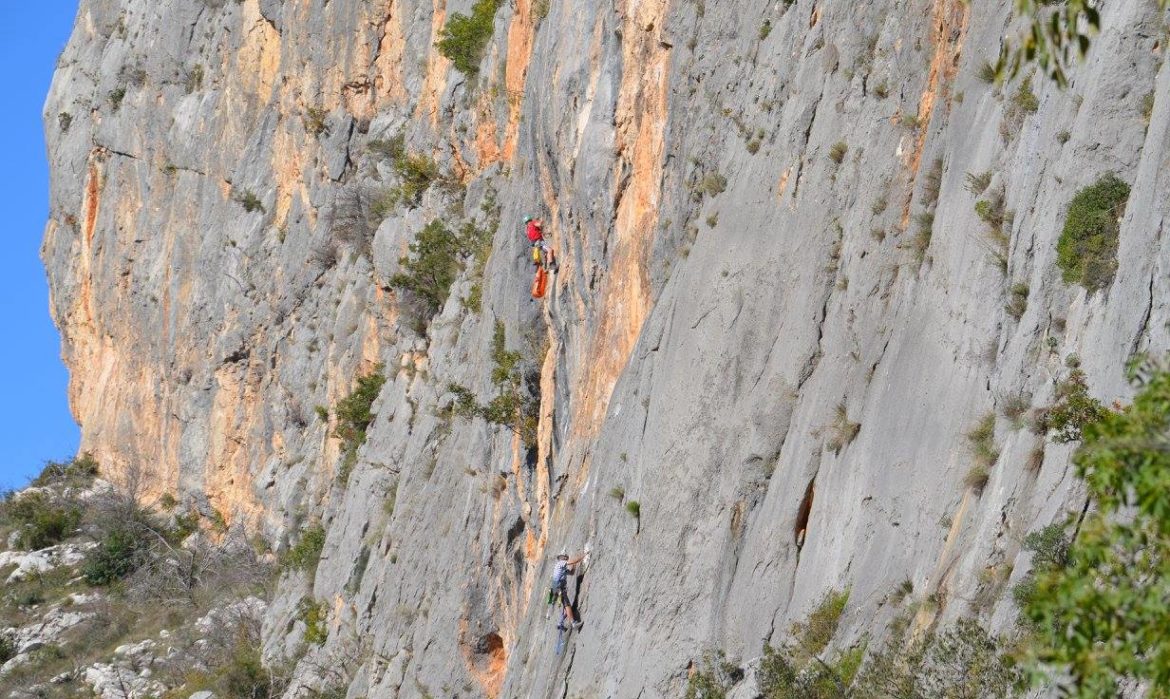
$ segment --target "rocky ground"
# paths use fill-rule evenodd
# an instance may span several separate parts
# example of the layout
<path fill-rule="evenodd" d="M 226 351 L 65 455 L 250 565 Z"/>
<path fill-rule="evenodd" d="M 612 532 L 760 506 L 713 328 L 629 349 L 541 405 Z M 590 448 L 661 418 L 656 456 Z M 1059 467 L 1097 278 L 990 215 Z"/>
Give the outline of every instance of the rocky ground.
<path fill-rule="evenodd" d="M 33 487 L 5 495 L 0 504 L 0 525 L 6 544 L 0 555 L 0 573 L 4 580 L 0 610 L 0 695 L 6 699 L 47 699 L 73 697 L 120 699 L 208 697 L 221 688 L 231 688 L 227 696 L 252 696 L 256 699 L 285 688 L 288 681 L 260 668 L 260 631 L 271 589 L 279 572 L 270 553 L 257 552 L 230 531 L 218 531 L 196 514 L 137 507 L 142 528 L 119 527 L 106 519 L 108 507 L 120 507 L 120 489 L 88 472 L 77 473 L 77 462 L 62 469 L 52 465 Z"/>

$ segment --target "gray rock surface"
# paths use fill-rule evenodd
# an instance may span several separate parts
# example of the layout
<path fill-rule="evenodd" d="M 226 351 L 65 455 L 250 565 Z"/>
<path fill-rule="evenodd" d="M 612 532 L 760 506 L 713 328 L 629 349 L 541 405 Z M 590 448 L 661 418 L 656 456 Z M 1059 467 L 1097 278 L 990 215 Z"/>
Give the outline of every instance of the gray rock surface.
<path fill-rule="evenodd" d="M 886 596 L 904 580 L 943 603 L 914 622 L 923 626 L 973 613 L 1000 632 L 1015 618 L 1007 588 L 1028 570 L 1023 535 L 1085 505 L 1068 459 L 1074 445 L 1049 444 L 1001 415 L 1013 395 L 1045 406 L 1075 353 L 1098 399 L 1124 402 L 1131 394 L 1121 370 L 1134 353 L 1167 350 L 1168 248 L 1164 228 L 1170 112 L 1161 15 L 1145 0 L 1103 2 L 1101 35 L 1065 91 L 1034 77 L 1035 113 L 1014 107 L 1018 82 L 999 88 L 977 78 L 982 63 L 996 57 L 1012 3 L 949 0 L 573 3 L 520 0 L 501 9 L 479 77 L 464 78 L 432 49 L 441 20 L 471 3 L 349 0 L 310 3 L 83 0 L 45 108 L 53 200 L 43 251 L 83 442 L 113 478 L 144 474 L 147 488 L 254 525 L 283 548 L 315 520 L 328 532 L 315 575 L 287 574 L 264 620 L 270 658 L 294 653 L 296 606 L 307 596 L 328 604 L 329 640 L 297 666 L 307 687 L 330 666 L 352 683 L 349 696 L 680 697 L 690 664 L 712 648 L 747 662 L 834 589 L 852 590 L 836 645 L 880 636 L 895 611 Z M 407 245 L 430 220 L 478 220 L 490 189 L 502 216 L 483 281 L 482 313 L 464 307 L 473 282 L 465 272 L 425 336 L 418 336 L 391 281 Z M 1072 194 L 1108 171 L 1131 184 L 1113 285 L 1095 294 L 1062 282 L 1054 248 Z M 539 348 L 540 446 L 531 462 L 508 430 L 447 415 L 449 381 L 489 395 L 493 324 L 503 322 L 511 349 Z M 399 135 L 461 186 L 431 186 L 416 208 L 400 207 L 366 233 L 341 224 L 349 200 L 369 203 L 399 180 L 372 142 Z M 586 626 L 557 658 L 542 602 L 552 553 L 590 544 L 595 555 L 579 594 Z M 333 405 L 379 362 L 388 368 L 367 440 L 343 483 L 341 444 L 313 408 Z M 533 302 L 521 219 L 539 213 L 562 260 L 547 301 Z M 1014 213 L 1002 266 L 965 176 L 984 171 Z M 982 490 L 963 484 L 974 462 L 965 434 L 992 410 L 1000 455 Z M 1029 288 L 1021 315 L 1005 310 L 1014 284 Z M 917 220 L 934 213 L 925 242 Z M 1038 469 L 1025 463 L 1043 445 Z"/>

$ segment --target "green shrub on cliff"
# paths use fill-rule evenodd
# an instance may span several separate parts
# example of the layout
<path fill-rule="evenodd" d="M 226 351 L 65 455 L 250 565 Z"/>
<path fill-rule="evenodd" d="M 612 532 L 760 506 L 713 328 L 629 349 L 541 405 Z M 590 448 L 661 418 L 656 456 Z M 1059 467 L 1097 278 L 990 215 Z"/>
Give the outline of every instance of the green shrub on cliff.
<path fill-rule="evenodd" d="M 539 395 L 540 374 L 537 365 L 539 351 L 532 351 L 527 357 L 523 352 L 507 350 L 505 328 L 502 322 L 497 321 L 494 329 L 492 349 L 493 364 L 492 381 L 497 390 L 496 396 L 486 403 L 481 403 L 469 388 L 452 382 L 448 387 L 455 399 L 449 407 L 450 414 L 467 419 L 481 418 L 490 423 L 506 427 L 518 435 L 525 446 L 531 448 L 537 444 L 540 400 Z"/>
<path fill-rule="evenodd" d="M 1091 185 L 1080 190 L 1071 201 L 1065 224 L 1057 245 L 1057 262 L 1066 283 L 1078 283 L 1091 292 L 1104 288 L 1112 282 L 1117 265 L 1116 257 L 1121 219 L 1131 190 L 1127 184 L 1112 174 L 1106 174 Z"/>
<path fill-rule="evenodd" d="M 319 522 L 302 531 L 299 541 L 284 553 L 281 559 L 281 565 L 287 569 L 297 569 L 312 573 L 316 568 L 323 550 L 326 534 L 324 528 Z"/>
<path fill-rule="evenodd" d="M 475 264 L 473 271 L 482 276 L 482 265 L 486 265 L 486 256 L 490 254 L 490 242 L 494 234 L 494 219 L 489 220 L 489 226 L 481 228 L 472 222 L 465 222 L 458 231 L 453 231 L 436 219 L 423 228 L 409 248 L 409 253 L 400 259 L 401 271 L 391 277 L 390 284 L 405 293 L 407 302 L 404 306 L 417 332 L 424 333 L 429 320 L 441 310 L 449 295 L 451 287 L 470 259 Z"/>
<path fill-rule="evenodd" d="M 465 74 L 472 75 L 477 74 L 483 54 L 492 35 L 495 15 L 501 4 L 501 0 L 478 0 L 472 7 L 471 15 L 456 13 L 452 14 L 441 31 L 439 41 L 435 44 L 441 54 L 452 61 L 455 68 Z"/>
<path fill-rule="evenodd" d="M 423 325 L 441 309 L 460 270 L 459 258 L 460 246 L 456 235 L 440 221 L 436 219 L 425 226 L 409 246 L 409 254 L 399 259 L 402 270 L 391 278 L 390 284 L 407 293 L 414 302 L 416 319 L 422 322 L 415 325 Z"/>
<path fill-rule="evenodd" d="M 297 617 L 305 626 L 303 638 L 305 642 L 315 645 L 323 645 L 328 637 L 327 619 L 328 609 L 327 603 L 307 598 L 300 600 L 297 610 Z"/>
<path fill-rule="evenodd" d="M 1058 384 L 1056 392 L 1056 402 L 1052 406 L 1038 411 L 1036 417 L 1037 431 L 1041 433 L 1053 432 L 1053 439 L 1061 444 L 1080 440 L 1085 428 L 1102 420 L 1109 413 L 1104 406 L 1090 395 L 1085 373 L 1078 369 L 1074 369 L 1067 379 Z"/>
<path fill-rule="evenodd" d="M 350 394 L 338 402 L 336 407 L 337 425 L 335 429 L 335 435 L 354 448 L 364 443 L 366 439 L 366 431 L 376 415 L 372 414 L 372 405 L 386 381 L 383 365 L 379 364 L 369 373 L 357 379 L 357 386 Z"/>

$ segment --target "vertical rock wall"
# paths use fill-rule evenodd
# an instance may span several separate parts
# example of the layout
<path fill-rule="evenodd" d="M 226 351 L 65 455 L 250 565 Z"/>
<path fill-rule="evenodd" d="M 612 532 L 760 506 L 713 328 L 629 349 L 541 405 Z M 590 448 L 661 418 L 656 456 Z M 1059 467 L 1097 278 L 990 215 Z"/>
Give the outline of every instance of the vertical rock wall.
<path fill-rule="evenodd" d="M 1163 17 L 1144 0 L 1104 2 L 1102 32 L 1065 91 L 1033 76 L 1034 110 L 1019 97 L 1020 80 L 999 88 L 978 78 L 983 63 L 997 55 L 1012 3 L 638 0 L 591 4 L 518 0 L 501 8 L 479 76 L 459 74 L 432 47 L 449 14 L 470 11 L 463 0 L 84 0 L 45 109 L 54 195 L 43 251 L 84 445 L 114 474 L 143 473 L 150 488 L 255 524 L 281 547 L 298 528 L 319 519 L 329 532 L 322 563 L 311 580 L 287 574 L 267 620 L 273 657 L 297 645 L 296 603 L 307 594 L 330 602 L 330 641 L 300 662 L 306 682 L 324 661 L 344 667 L 354 696 L 679 696 L 689 664 L 709 648 L 751 659 L 832 588 L 852 590 L 839 642 L 879 635 L 892 613 L 885 596 L 904 579 L 943 602 L 915 623 L 973 613 L 1000 630 L 1015 616 L 1003 590 L 1027 570 L 1022 536 L 1085 503 L 1067 460 L 1073 446 L 1048 443 L 1002 416 L 1013 396 L 1044 406 L 1074 353 L 1101 401 L 1127 400 L 1122 367 L 1135 352 L 1167 350 L 1167 102 Z M 473 282 L 464 275 L 425 336 L 414 331 L 390 281 L 408 244 L 428 221 L 486 220 L 480 205 L 494 198 L 501 210 L 478 314 L 463 304 Z M 1054 249 L 1072 194 L 1108 171 L 1131 184 L 1114 284 L 1095 295 L 1061 282 Z M 509 431 L 448 415 L 450 381 L 488 394 L 495 321 L 541 365 L 541 425 L 534 459 Z M 339 222 L 352 201 L 369 203 L 397 182 L 392 161 L 375 147 L 401 133 L 408 152 L 435 158 L 448 181 L 382 220 L 369 240 Z M 595 555 L 580 594 L 586 626 L 556 658 L 542 600 L 552 552 L 590 544 Z M 314 408 L 332 405 L 380 362 L 389 376 L 355 467 L 343 477 L 341 445 Z M 519 223 L 525 214 L 542 214 L 562 262 L 546 302 L 529 299 L 530 269 Z M 964 434 L 994 411 L 999 457 L 984 488 L 964 484 L 974 460 Z M 1001 251 L 973 204 L 997 192 L 1006 198 L 1008 246 Z M 967 173 L 992 173 L 985 194 L 967 189 Z M 1004 308 L 1024 284 L 1027 308 Z M 1010 567 L 1009 581 L 982 572 Z"/>

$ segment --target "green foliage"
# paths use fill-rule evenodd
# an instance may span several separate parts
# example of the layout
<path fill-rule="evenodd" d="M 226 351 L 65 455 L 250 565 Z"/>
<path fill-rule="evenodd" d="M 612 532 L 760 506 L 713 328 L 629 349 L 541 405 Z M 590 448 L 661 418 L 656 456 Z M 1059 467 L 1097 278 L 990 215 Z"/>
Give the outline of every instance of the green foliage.
<path fill-rule="evenodd" d="M 800 686 L 799 672 L 786 653 L 778 651 L 769 644 L 764 645 L 764 655 L 757 673 L 757 681 L 760 692 L 765 699 L 793 699 L 804 694 L 807 688 Z"/>
<path fill-rule="evenodd" d="M 757 673 L 757 682 L 763 699 L 838 699 L 852 695 L 850 687 L 864 659 L 866 645 L 862 644 L 836 654 L 827 660 L 815 659 L 794 649 L 779 649 L 764 645 L 764 655 Z"/>
<path fill-rule="evenodd" d="M 8 632 L 0 633 L 0 665 L 2 665 L 17 655 L 17 649 L 15 641 Z"/>
<path fill-rule="evenodd" d="M 84 453 L 65 463 L 48 461 L 40 473 L 30 484 L 39 487 L 54 485 L 63 485 L 73 487 L 84 487 L 90 485 L 99 472 L 99 463 L 88 453 Z"/>
<path fill-rule="evenodd" d="M 326 407 L 321 405 L 317 405 L 314 409 L 315 413 L 321 422 L 328 422 L 330 416 L 329 411 Z"/>
<path fill-rule="evenodd" d="M 849 600 L 850 593 L 847 589 L 841 592 L 831 591 L 826 594 L 805 622 L 799 622 L 793 626 L 792 632 L 803 650 L 810 655 L 817 655 L 829 644 L 836 632 L 842 615 Z"/>
<path fill-rule="evenodd" d="M 1056 534 L 1036 536 L 1035 543 L 1051 551 L 1035 573 L 1035 590 L 1023 596 L 1023 614 L 1035 627 L 1027 647 L 1031 659 L 1071 679 L 1071 697 L 1120 697 L 1122 683 L 1148 682 L 1157 690 L 1150 696 L 1165 696 L 1164 688 L 1170 686 L 1170 636 L 1164 632 L 1170 613 L 1170 577 L 1166 567 L 1170 557 L 1170 452 L 1165 445 L 1170 430 L 1170 372 L 1160 365 L 1137 381 L 1139 390 L 1132 405 L 1120 412 L 1106 412 L 1083 428 L 1083 443 L 1072 458 L 1096 506 L 1084 518 L 1066 560 Z"/>
<path fill-rule="evenodd" d="M 830 160 L 837 164 L 841 164 L 848 150 L 848 145 L 843 141 L 839 141 L 831 146 L 828 156 Z"/>
<path fill-rule="evenodd" d="M 918 214 L 914 218 L 917 226 L 917 230 L 912 241 L 912 249 L 915 261 L 920 264 L 924 261 L 932 239 L 933 234 L 934 216 L 934 212 L 923 212 Z"/>
<path fill-rule="evenodd" d="M 997 70 L 995 64 L 985 60 L 980 66 L 976 72 L 976 77 L 981 81 L 990 84 L 995 82 L 997 78 Z"/>
<path fill-rule="evenodd" d="M 970 699 L 1004 699 L 1014 696 L 1023 679 L 1021 673 L 998 639 L 992 636 L 973 619 L 963 618 L 944 629 L 907 642 L 896 634 L 882 651 L 875 653 L 854 681 L 846 696 L 857 699 L 923 698 Z"/>
<path fill-rule="evenodd" d="M 1025 536 L 1024 547 L 1033 552 L 1032 565 L 1034 569 L 1047 571 L 1066 568 L 1071 561 L 1071 540 L 1065 531 L 1068 524 L 1062 522 L 1055 522 L 1039 530 L 1034 531 Z"/>
<path fill-rule="evenodd" d="M 990 471 L 989 467 L 981 464 L 975 464 L 967 473 L 964 477 L 964 485 L 976 492 L 981 492 L 990 479 Z"/>
<path fill-rule="evenodd" d="M 190 696 L 195 691 L 210 691 L 219 699 L 268 699 L 281 696 L 288 682 L 264 665 L 260 640 L 253 632 L 241 628 L 235 632 L 235 637 L 218 661 L 205 671 L 192 671 L 185 677 L 181 693 L 174 690 L 165 695 L 163 699 L 177 699 Z"/>
<path fill-rule="evenodd" d="M 228 665 L 219 671 L 219 683 L 222 688 L 221 695 L 228 699 L 263 699 L 277 695 L 273 693 L 273 688 L 276 683 L 270 671 L 263 665 L 260 648 L 252 646 L 243 652 L 236 654 Z"/>
<path fill-rule="evenodd" d="M 379 139 L 371 140 L 367 145 L 367 150 L 371 153 L 395 161 L 402 157 L 405 153 L 405 134 L 399 133 L 389 139 Z"/>
<path fill-rule="evenodd" d="M 42 491 L 35 491 L 22 494 L 9 493 L 0 504 L 0 521 L 18 531 L 17 546 L 29 550 L 38 550 L 57 544 L 72 534 L 81 522 L 82 511 L 77 503 L 54 496 Z"/>
<path fill-rule="evenodd" d="M 480 208 L 486 216 L 485 225 L 481 227 L 470 221 L 466 222 L 461 230 L 460 235 L 465 253 L 471 258 L 468 274 L 470 285 L 468 296 L 463 299 L 464 306 L 476 314 L 482 311 L 483 279 L 492 250 L 492 243 L 499 224 L 500 209 L 496 202 L 494 191 L 489 190 Z"/>
<path fill-rule="evenodd" d="M 1109 412 L 1103 405 L 1089 394 L 1086 377 L 1083 371 L 1074 369 L 1067 378 L 1056 387 L 1056 404 L 1037 413 L 1037 428 L 1040 433 L 1054 432 L 1053 439 L 1058 442 L 1065 443 L 1081 440 L 1084 428 L 1101 421 Z"/>
<path fill-rule="evenodd" d="M 1018 136 L 1026 118 L 1038 110 L 1039 104 L 1037 97 L 1032 90 L 1031 77 L 1027 77 L 1021 82 L 1006 104 L 999 126 L 1000 135 L 1006 142 L 1010 142 Z"/>
<path fill-rule="evenodd" d="M 1002 196 L 996 194 L 988 199 L 977 201 L 974 208 L 979 218 L 997 230 L 1003 228 L 1005 211 Z"/>
<path fill-rule="evenodd" d="M 119 80 L 123 81 L 137 88 L 143 87 L 148 79 L 148 74 L 142 67 L 126 65 L 119 70 L 118 75 Z"/>
<path fill-rule="evenodd" d="M 354 451 L 366 442 L 367 430 L 375 416 L 372 412 L 372 406 L 386 381 L 383 364 L 378 364 L 371 372 L 358 378 L 356 387 L 349 395 L 339 401 L 335 407 L 337 422 L 333 435 L 343 441 L 343 451 Z"/>
<path fill-rule="evenodd" d="M 758 38 L 762 41 L 766 39 L 770 34 L 772 29 L 772 25 L 770 19 L 765 19 L 761 25 L 758 31 Z"/>
<path fill-rule="evenodd" d="M 1016 15 L 1024 20 L 1024 27 L 1019 34 L 1005 38 L 994 72 L 998 78 L 1013 78 L 1023 68 L 1034 63 L 1062 87 L 1067 85 L 1068 73 L 1075 60 L 1083 59 L 1091 46 L 1092 38 L 1100 29 L 1100 14 L 1091 0 L 1069 0 L 1060 3 L 1049 0 L 1016 0 Z M 1162 11 L 1170 7 L 1170 0 L 1155 0 Z"/>
<path fill-rule="evenodd" d="M 892 598 L 895 603 L 900 603 L 912 594 L 914 590 L 913 580 L 907 578 L 901 582 L 894 593 Z"/>
<path fill-rule="evenodd" d="M 250 190 L 243 190 L 235 195 L 234 200 L 242 206 L 246 212 L 251 213 L 257 211 L 264 212 L 265 210 L 262 202 L 256 194 Z"/>
<path fill-rule="evenodd" d="M 993 176 L 993 171 L 986 171 L 981 173 L 976 173 L 970 172 L 966 173 L 965 188 L 971 193 L 976 196 L 981 195 L 989 186 Z M 978 204 L 976 209 L 978 212 Z"/>
<path fill-rule="evenodd" d="M 1111 173 L 1101 177 L 1093 184 L 1079 191 L 1070 202 L 1067 218 L 1057 245 L 1057 262 L 1066 283 L 1079 283 L 1091 292 L 1104 288 L 1111 283 L 1116 269 L 1116 256 L 1121 219 L 1131 190 L 1127 184 Z"/>
<path fill-rule="evenodd" d="M 1001 191 L 993 191 L 988 194 L 987 198 L 977 201 L 974 206 L 976 213 L 988 226 L 987 236 L 991 245 L 991 252 L 997 261 L 1002 271 L 1006 273 L 1010 240 L 1008 234 L 1004 229 L 1009 220 L 1010 212 L 1006 211 L 1004 197 Z M 980 175 L 975 180 L 968 174 L 968 190 L 974 192 L 979 186 L 984 184 Z M 989 181 L 991 173 L 984 173 Z"/>
<path fill-rule="evenodd" d="M 303 638 L 306 643 L 317 645 L 323 645 L 328 638 L 327 617 L 327 606 L 324 602 L 320 602 L 305 597 L 298 605 L 297 618 L 306 625 Z"/>
<path fill-rule="evenodd" d="M 168 541 L 174 544 L 180 544 L 189 536 L 199 530 L 200 514 L 195 510 L 191 510 L 186 513 L 176 514 L 173 519 L 173 524 L 165 534 Z"/>
<path fill-rule="evenodd" d="M 636 519 L 640 519 L 640 505 L 639 501 L 632 500 L 626 503 L 626 510 L 630 515 Z"/>
<path fill-rule="evenodd" d="M 924 206 L 933 210 L 937 202 L 941 190 L 944 164 L 942 158 L 937 158 L 932 161 L 931 166 L 924 175 L 923 196 L 922 202 Z"/>
<path fill-rule="evenodd" d="M 228 529 L 227 521 L 223 513 L 218 510 L 213 508 L 208 518 L 211 527 L 214 532 L 221 534 L 225 533 Z"/>
<path fill-rule="evenodd" d="M 999 459 L 999 451 L 994 442 L 995 432 L 995 412 L 988 412 L 980 420 L 966 435 L 977 465 L 989 468 Z"/>
<path fill-rule="evenodd" d="M 108 95 L 108 99 L 114 112 L 119 110 L 126 95 L 126 91 L 125 87 L 120 86 L 112 90 Z"/>
<path fill-rule="evenodd" d="M 439 177 L 439 167 L 433 159 L 425 155 L 403 153 L 394 160 L 394 169 L 401 181 L 397 190 L 402 203 L 410 207 L 417 206 L 422 195 Z"/>
<path fill-rule="evenodd" d="M 836 699 L 855 695 L 851 687 L 864 659 L 867 646 L 865 642 L 844 650 L 825 655 L 825 651 L 836 632 L 849 596 L 848 590 L 841 592 L 829 591 L 805 621 L 794 624 L 789 631 L 788 645 L 777 648 L 766 645 L 756 676 L 761 696 L 765 699 Z"/>
<path fill-rule="evenodd" d="M 511 351 L 507 349 L 506 334 L 506 329 L 502 321 L 497 320 L 494 325 L 492 343 L 492 351 L 493 369 L 491 375 L 492 382 L 497 385 L 503 385 L 517 380 L 517 371 L 524 357 L 517 351 Z"/>
<path fill-rule="evenodd" d="M 305 129 L 314 136 L 318 136 L 327 131 L 327 125 L 326 120 L 328 116 L 328 111 L 320 107 L 310 106 L 305 110 L 304 121 Z"/>
<path fill-rule="evenodd" d="M 375 220 L 380 221 L 389 216 L 401 206 L 414 208 L 419 205 L 422 195 L 435 183 L 441 181 L 439 166 L 432 158 L 422 154 L 411 154 L 404 151 L 403 137 L 400 135 L 389 141 L 378 141 L 371 143 L 371 148 L 377 143 L 381 153 L 388 155 L 393 154 L 393 169 L 399 180 L 399 185 L 386 190 L 373 201 L 370 211 Z"/>
<path fill-rule="evenodd" d="M 1012 422 L 1013 427 L 1019 430 L 1023 425 L 1023 418 L 1031 406 L 1032 397 L 1031 393 L 1025 392 L 1005 395 L 1000 396 L 999 407 L 1002 414 Z"/>
<path fill-rule="evenodd" d="M 483 405 L 469 388 L 453 383 L 447 387 L 454 395 L 455 399 L 449 408 L 453 415 L 467 419 L 481 418 L 490 423 L 507 427 L 520 437 L 522 443 L 529 448 L 536 446 L 539 415 L 539 374 L 536 364 L 538 352 L 533 350 L 527 358 L 521 352 L 508 350 L 506 346 L 506 332 L 503 323 L 497 320 L 493 331 L 492 350 L 493 368 L 491 374 L 491 380 L 497 391 L 496 396 Z"/>
<path fill-rule="evenodd" d="M 88 585 L 96 587 L 109 585 L 126 577 L 137 570 L 145 563 L 150 551 L 150 547 L 154 540 L 146 522 L 136 518 L 111 522 L 110 528 L 103 532 L 97 546 L 88 552 L 81 570 L 83 578 Z M 146 513 L 139 513 L 144 518 Z"/>
<path fill-rule="evenodd" d="M 415 329 L 422 334 L 431 318 L 441 310 L 450 293 L 450 289 L 470 257 L 472 264 L 472 277 L 475 282 L 480 282 L 491 248 L 491 241 L 495 233 L 495 219 L 490 219 L 488 226 L 483 228 L 467 221 L 458 232 L 453 232 L 436 219 L 423 228 L 409 248 L 409 254 L 399 259 L 402 270 L 391 278 L 390 283 L 408 294 L 407 310 L 413 317 Z"/>
<path fill-rule="evenodd" d="M 315 571 L 324 547 L 326 534 L 325 529 L 319 522 L 303 531 L 297 543 L 285 552 L 281 559 L 281 563 L 284 568 L 311 572 Z"/>
<path fill-rule="evenodd" d="M 1019 320 L 1026 310 L 1029 293 L 1029 286 L 1025 283 L 1016 283 L 1011 288 L 1008 302 L 1005 306 L 1005 310 L 1014 320 Z"/>
<path fill-rule="evenodd" d="M 470 15 L 455 13 L 450 16 L 441 31 L 436 45 L 440 53 L 451 61 L 456 69 L 467 75 L 477 74 L 485 50 L 493 32 L 495 15 L 502 3 L 501 0 L 477 0 L 473 6 Z"/>
<path fill-rule="evenodd" d="M 725 191 L 728 183 L 726 177 L 716 172 L 706 174 L 698 183 L 695 188 L 695 192 L 700 196 L 704 195 L 712 197 L 717 196 Z"/>
<path fill-rule="evenodd" d="M 399 259 L 403 270 L 391 278 L 391 284 L 411 294 L 420 306 L 419 316 L 428 320 L 441 309 L 460 270 L 459 256 L 461 251 L 458 239 L 442 222 L 436 219 L 423 228 L 409 248 L 409 254 Z"/>
<path fill-rule="evenodd" d="M 722 651 L 707 653 L 692 671 L 689 677 L 685 694 L 685 699 L 724 699 L 729 689 L 744 676 L 742 670 L 728 661 Z"/>
<path fill-rule="evenodd" d="M 1012 102 L 1014 107 L 1024 113 L 1028 114 L 1032 114 L 1038 111 L 1039 105 L 1038 99 L 1032 89 L 1031 78 L 1025 78 L 1018 87 L 1012 98 Z"/>
<path fill-rule="evenodd" d="M 384 220 L 395 212 L 398 208 L 402 201 L 402 193 L 400 187 L 392 187 L 381 192 L 375 196 L 371 204 L 370 212 L 374 220 L 379 222 Z"/>

